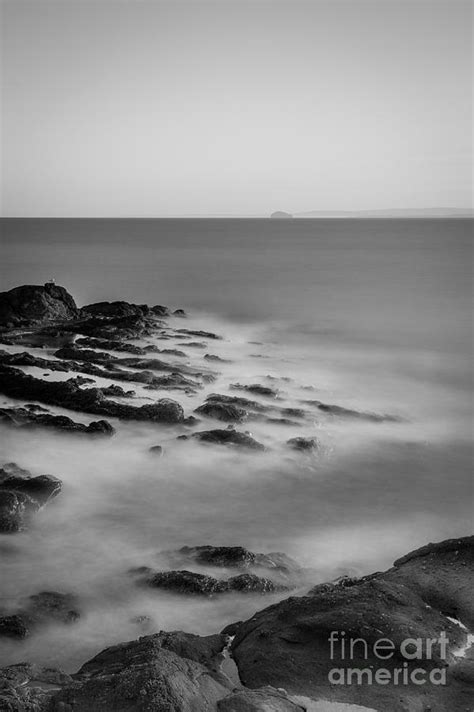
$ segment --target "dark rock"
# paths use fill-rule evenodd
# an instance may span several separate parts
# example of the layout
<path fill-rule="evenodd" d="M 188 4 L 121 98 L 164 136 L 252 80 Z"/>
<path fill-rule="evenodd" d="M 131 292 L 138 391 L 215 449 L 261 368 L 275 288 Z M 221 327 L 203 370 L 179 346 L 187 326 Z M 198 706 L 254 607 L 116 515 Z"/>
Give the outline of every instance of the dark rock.
<path fill-rule="evenodd" d="M 105 387 L 101 387 L 100 389 L 105 396 L 122 397 L 132 397 L 135 395 L 135 391 L 131 390 L 132 391 L 126 391 L 121 387 L 115 384 Z"/>
<path fill-rule="evenodd" d="M 178 556 L 192 561 L 197 564 L 205 566 L 214 566 L 218 567 L 248 569 L 253 568 L 266 569 L 274 573 L 293 574 L 301 572 L 301 568 L 297 562 L 280 552 L 273 552 L 266 554 L 252 552 L 243 547 L 237 546 L 231 547 L 204 545 L 191 547 L 187 546 L 183 547 L 176 552 Z"/>
<path fill-rule="evenodd" d="M 150 347 L 146 348 L 137 346 L 128 342 L 111 339 L 102 339 L 91 337 L 76 338 L 75 345 L 81 348 L 88 348 L 104 350 L 109 350 L 132 353 L 138 355 L 144 355 L 151 350 Z"/>
<path fill-rule="evenodd" d="M 124 317 L 136 316 L 141 317 L 147 314 L 149 310 L 148 305 L 139 305 L 133 304 L 123 301 L 116 301 L 114 302 L 100 302 L 84 306 L 81 310 L 81 314 L 87 316 Z"/>
<path fill-rule="evenodd" d="M 316 400 L 308 400 L 303 403 L 315 406 L 322 412 L 339 417 L 364 420 L 372 422 L 400 422 L 403 420 L 395 416 L 387 415 L 383 415 L 367 412 L 361 412 L 349 409 L 336 405 L 326 404 Z"/>
<path fill-rule="evenodd" d="M 474 583 L 473 551 L 474 544 L 471 538 L 427 546 L 403 558 L 398 565 L 386 572 L 317 586 L 307 596 L 289 598 L 260 612 L 238 627 L 232 646 L 232 652 L 243 684 L 253 688 L 269 685 L 286 688 L 289 693 L 347 703 L 353 702 L 377 709 L 434 709 L 445 712 L 464 709 L 461 703 L 468 699 L 470 682 L 455 678 L 455 667 L 448 686 L 420 685 L 358 685 L 356 692 L 351 684 L 331 685 L 327 677 L 331 669 L 356 669 L 401 668 L 405 664 L 409 672 L 415 668 L 429 670 L 455 663 L 454 652 L 466 639 L 466 632 L 446 618 L 446 612 L 457 610 L 459 620 L 468 625 L 473 619 L 472 587 Z M 432 656 L 426 655 L 426 645 L 422 659 L 408 659 L 399 648 L 407 638 L 437 639 L 432 648 Z M 359 637 L 368 645 L 355 645 L 351 656 L 341 656 L 341 645 L 336 642 L 332 656 L 328 639 L 333 631 L 340 636 L 344 630 L 346 643 Z M 394 644 L 392 657 L 382 659 L 373 653 L 373 643 L 385 637 Z M 449 640 L 446 659 L 438 641 L 443 632 Z"/>
<path fill-rule="evenodd" d="M 289 590 L 288 586 L 276 583 L 272 580 L 249 573 L 240 574 L 223 581 L 207 575 L 184 570 L 178 571 L 162 571 L 147 576 L 138 582 L 152 588 L 158 588 L 181 594 L 211 596 L 217 594 L 233 592 L 250 593 L 271 593 L 279 591 Z"/>
<path fill-rule="evenodd" d="M 262 396 L 270 398 L 278 398 L 278 391 L 270 387 L 257 384 L 244 385 L 236 383 L 229 386 L 233 389 L 246 391 L 253 394 Z"/>
<path fill-rule="evenodd" d="M 173 315 L 176 316 L 181 317 L 185 317 L 187 316 L 185 311 L 182 309 L 177 309 L 173 311 Z"/>
<path fill-rule="evenodd" d="M 243 621 L 238 621 L 225 626 L 220 632 L 221 635 L 230 637 L 234 637 L 239 629 L 240 625 L 242 625 Z"/>
<path fill-rule="evenodd" d="M 211 332 L 201 331 L 197 330 L 193 330 L 181 328 L 181 329 L 176 330 L 176 333 L 181 334 L 185 334 L 191 336 L 193 336 L 215 340 L 221 340 L 222 337 Z"/>
<path fill-rule="evenodd" d="M 221 445 L 236 446 L 246 449 L 257 450 L 261 451 L 266 450 L 264 446 L 253 438 L 247 433 L 241 432 L 231 429 L 214 429 L 216 430 L 202 431 L 194 433 L 190 436 L 197 439 L 202 442 Z"/>
<path fill-rule="evenodd" d="M 240 689 L 218 701 L 217 706 L 218 712 L 306 712 L 306 708 L 299 705 L 292 701 L 284 691 L 275 689 L 271 685 L 254 690 Z"/>
<path fill-rule="evenodd" d="M 67 382 L 71 383 L 74 385 L 78 386 L 94 384 L 95 383 L 94 379 L 82 376 L 78 376 L 67 379 Z"/>
<path fill-rule="evenodd" d="M 47 502 L 59 494 L 62 487 L 62 482 L 57 478 L 50 475 L 42 475 L 34 477 L 28 471 L 18 467 L 15 463 L 9 463 L 0 468 L 0 490 L 12 490 L 26 494 L 32 499 L 36 501 L 40 506 L 44 506 Z"/>
<path fill-rule="evenodd" d="M 182 407 L 175 401 L 168 399 L 161 399 L 152 404 L 136 407 L 131 405 L 119 403 L 106 399 L 100 389 L 96 388 L 82 389 L 67 382 L 45 382 L 24 373 L 15 368 L 0 366 L 0 392 L 14 398 L 31 398 L 48 404 L 94 414 L 129 419 L 171 423 L 182 422 L 184 415 Z"/>
<path fill-rule="evenodd" d="M 160 458 L 163 454 L 163 449 L 161 445 L 156 445 L 149 448 L 149 452 L 153 454 L 153 455 L 160 456 Z"/>
<path fill-rule="evenodd" d="M 24 352 L 12 354 L 4 351 L 0 351 L 0 362 L 3 364 L 13 366 L 34 366 L 45 369 L 62 372 L 66 372 L 70 370 L 69 366 L 59 361 L 54 361 L 31 355 L 27 352 Z"/>
<path fill-rule="evenodd" d="M 168 307 L 159 305 L 154 305 L 156 306 L 151 307 L 151 312 L 155 315 L 161 317 L 166 317 L 171 315 L 171 311 Z"/>
<path fill-rule="evenodd" d="M 46 591 L 29 597 L 22 608 L 11 615 L 0 615 L 0 635 L 8 637 L 23 638 L 27 637 L 37 628 L 52 623 L 70 624 L 76 622 L 80 616 L 77 606 L 77 599 L 72 595 Z"/>
<path fill-rule="evenodd" d="M 209 354 L 205 354 L 203 358 L 206 360 L 211 361 L 224 363 L 228 363 L 232 362 L 228 359 L 226 359 L 222 358 L 217 355 L 211 354 L 207 353 Z"/>
<path fill-rule="evenodd" d="M 195 409 L 195 412 L 206 416 L 212 418 L 226 422 L 243 422 L 249 416 L 246 410 L 238 406 L 231 403 L 225 403 L 211 400 L 207 402 Z"/>
<path fill-rule="evenodd" d="M 244 409 L 257 412 L 264 412 L 268 407 L 258 402 L 241 397 L 218 394 L 211 394 L 206 398 L 206 402 L 213 403 L 218 403 L 231 404 Z"/>
<path fill-rule="evenodd" d="M 0 293 L 0 326 L 16 327 L 49 321 L 76 318 L 79 312 L 73 298 L 64 288 L 51 283 L 43 285 L 25 285 Z"/>
<path fill-rule="evenodd" d="M 188 347 L 202 349 L 206 348 L 207 344 L 203 342 L 182 342 L 181 346 L 186 347 Z"/>
<path fill-rule="evenodd" d="M 300 451 L 311 451 L 317 449 L 318 445 L 318 441 L 314 438 L 299 437 L 295 437 L 288 440 L 287 445 L 292 449 Z"/>
<path fill-rule="evenodd" d="M 146 712 L 210 712 L 216 708 L 217 701 L 228 694 L 233 686 L 226 677 L 193 658 L 203 656 L 207 659 L 211 654 L 204 655 L 205 642 L 198 645 L 191 640 L 191 636 L 185 641 L 173 640 L 174 634 L 159 633 L 106 649 L 84 665 L 74 677 L 74 684 L 57 693 L 52 699 L 45 712 Z M 183 656 L 172 651 L 184 647 Z"/>
<path fill-rule="evenodd" d="M 32 513 L 38 510 L 38 506 L 31 498 L 24 494 L 6 490 L 0 490 L 0 532 L 9 533 L 17 532 L 25 528 Z"/>
<path fill-rule="evenodd" d="M 279 409 L 279 411 L 283 416 L 287 416 L 291 418 L 304 418 L 306 417 L 306 413 L 305 411 L 301 409 L 288 407 L 289 408 L 283 408 Z"/>
<path fill-rule="evenodd" d="M 266 417 L 265 422 L 276 425 L 293 426 L 298 426 L 302 425 L 298 422 L 287 418 L 267 418 Z"/>
<path fill-rule="evenodd" d="M 66 416 L 55 415 L 48 413 L 37 413 L 25 408 L 18 407 L 16 408 L 0 408 L 0 422 L 11 426 L 24 428 L 45 427 L 57 429 L 66 432 L 74 433 L 97 434 L 113 435 L 116 431 L 106 420 L 94 421 L 86 425 L 74 421 Z"/>

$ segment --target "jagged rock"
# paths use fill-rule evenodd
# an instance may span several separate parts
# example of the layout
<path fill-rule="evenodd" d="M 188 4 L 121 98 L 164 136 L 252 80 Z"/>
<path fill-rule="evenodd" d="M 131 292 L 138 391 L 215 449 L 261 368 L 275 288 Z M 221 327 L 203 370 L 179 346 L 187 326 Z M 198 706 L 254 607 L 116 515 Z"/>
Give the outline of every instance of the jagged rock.
<path fill-rule="evenodd" d="M 43 285 L 25 285 L 0 293 L 0 326 L 15 327 L 55 320 L 72 319 L 78 316 L 78 310 L 73 298 L 64 288 L 51 283 Z"/>
<path fill-rule="evenodd" d="M 238 406 L 231 403 L 225 403 L 211 400 L 206 402 L 202 405 L 195 409 L 195 412 L 206 416 L 212 418 L 226 422 L 243 422 L 249 416 L 246 410 Z"/>
<path fill-rule="evenodd" d="M 186 312 L 182 309 L 177 309 L 173 311 L 173 315 L 179 317 L 185 317 L 187 316 Z"/>
<path fill-rule="evenodd" d="M 76 433 L 113 435 L 116 432 L 112 425 L 105 420 L 93 421 L 87 425 L 76 422 L 66 416 L 40 412 L 36 412 L 25 408 L 18 407 L 14 408 L 0 408 L 0 422 L 11 426 L 23 428 L 45 427 L 57 429 L 65 432 Z"/>
<path fill-rule="evenodd" d="M 463 708 L 462 701 L 468 699 L 470 683 L 455 677 L 455 667 L 448 685 L 358 685 L 356 698 L 353 685 L 331 685 L 327 677 L 332 669 L 371 669 L 401 667 L 406 663 L 409 671 L 420 667 L 425 670 L 444 667 L 456 661 L 454 654 L 457 648 L 466 642 L 467 632 L 446 617 L 456 610 L 458 619 L 466 625 L 473 621 L 474 604 L 472 599 L 474 542 L 472 537 L 428 546 L 401 559 L 399 564 L 386 572 L 315 587 L 307 596 L 289 598 L 258 613 L 238 627 L 231 648 L 243 684 L 253 688 L 269 685 L 283 687 L 292 694 L 349 703 L 353 702 L 377 709 L 425 709 L 432 705 L 432 709 L 444 712 Z M 408 639 L 436 639 L 429 656 L 425 646 L 422 660 L 404 657 L 400 645 Z M 373 653 L 373 644 L 384 637 L 393 644 L 391 659 L 381 658 Z M 346 642 L 360 638 L 368 644 L 355 645 L 351 655 L 343 657 L 340 642 L 343 630 Z M 446 657 L 439 641 L 442 632 L 448 637 Z M 329 639 L 332 632 L 337 634 L 331 654 Z"/>
<path fill-rule="evenodd" d="M 301 451 L 311 451 L 317 449 L 318 445 L 318 441 L 314 438 L 298 437 L 288 439 L 287 444 L 291 449 Z"/>
<path fill-rule="evenodd" d="M 193 330 L 182 328 L 175 331 L 179 334 L 184 334 L 189 336 L 193 336 L 215 340 L 220 340 L 223 338 L 220 336 L 215 334 L 215 333 L 197 330 Z"/>
<path fill-rule="evenodd" d="M 151 712 L 210 712 L 216 708 L 217 701 L 228 694 L 233 686 L 222 673 L 218 673 L 194 659 L 202 654 L 190 640 L 178 642 L 165 638 L 176 634 L 157 634 L 106 649 L 84 665 L 75 676 L 74 684 L 58 692 L 52 699 L 45 712 Z M 172 648 L 179 649 L 184 646 L 183 655 L 174 652 Z"/>
<path fill-rule="evenodd" d="M 56 592 L 44 591 L 29 597 L 25 603 L 24 607 L 12 614 L 0 615 L 0 635 L 17 638 L 26 638 L 37 628 L 52 623 L 70 624 L 76 622 L 80 617 L 75 596 Z"/>
<path fill-rule="evenodd" d="M 67 382 L 71 383 L 77 386 L 88 385 L 94 384 L 95 383 L 94 379 L 82 376 L 78 376 L 67 379 Z"/>
<path fill-rule="evenodd" d="M 166 317 L 171 315 L 171 312 L 169 308 L 165 306 L 160 305 L 156 305 L 152 307 L 151 306 L 150 310 L 154 315 L 162 317 Z"/>
<path fill-rule="evenodd" d="M 301 571 L 299 564 L 281 552 L 272 552 L 267 554 L 251 552 L 243 547 L 237 546 L 232 547 L 204 545 L 191 547 L 187 546 L 180 548 L 176 553 L 179 557 L 183 557 L 200 565 L 228 568 L 260 568 L 284 574 L 294 574 Z"/>
<path fill-rule="evenodd" d="M 96 388 L 82 389 L 66 381 L 52 382 L 46 382 L 23 373 L 17 369 L 5 366 L 0 366 L 0 392 L 14 398 L 28 398 L 40 401 L 48 404 L 94 414 L 127 419 L 169 423 L 182 422 L 184 415 L 181 405 L 171 399 L 161 399 L 150 405 L 135 406 L 119 403 L 106 399 L 100 389 Z"/>
<path fill-rule="evenodd" d="M 211 361 L 224 363 L 228 363 L 232 362 L 228 359 L 225 359 L 217 355 L 206 353 L 203 358 L 206 360 Z"/>
<path fill-rule="evenodd" d="M 245 449 L 258 450 L 262 451 L 266 449 L 264 446 L 253 438 L 250 434 L 230 429 L 216 429 L 214 430 L 194 432 L 191 436 L 192 437 L 206 443 L 225 445 L 232 446 L 237 446 Z"/>
<path fill-rule="evenodd" d="M 262 396 L 270 398 L 278 398 L 278 391 L 270 387 L 257 384 L 244 385 L 236 383 L 229 386 L 233 389 L 246 391 L 253 394 Z"/>
<path fill-rule="evenodd" d="M 132 353 L 138 355 L 144 355 L 155 348 L 149 347 L 142 347 L 132 344 L 129 342 L 111 339 L 102 339 L 91 337 L 82 337 L 75 340 L 75 345 L 81 348 L 89 348 L 94 349 L 109 350 Z"/>
<path fill-rule="evenodd" d="M 182 346 L 184 347 L 188 347 L 201 349 L 205 349 L 207 345 L 206 343 L 202 342 L 196 342 L 190 341 L 192 342 L 182 342 Z"/>
<path fill-rule="evenodd" d="M 132 391 L 126 391 L 121 387 L 115 384 L 105 387 L 101 387 L 100 389 L 105 396 L 122 397 L 132 397 L 135 395 L 135 391 L 131 390 Z"/>
<path fill-rule="evenodd" d="M 278 690 L 270 686 L 252 690 L 241 689 L 236 691 L 232 694 L 218 701 L 217 706 L 218 712 L 306 712 L 306 708 L 299 705 L 292 701 L 284 691 Z"/>
<path fill-rule="evenodd" d="M 219 394 L 212 393 L 206 398 L 206 402 L 212 403 L 231 404 L 244 409 L 257 412 L 262 412 L 266 410 L 267 406 L 257 402 L 242 397 Z"/>

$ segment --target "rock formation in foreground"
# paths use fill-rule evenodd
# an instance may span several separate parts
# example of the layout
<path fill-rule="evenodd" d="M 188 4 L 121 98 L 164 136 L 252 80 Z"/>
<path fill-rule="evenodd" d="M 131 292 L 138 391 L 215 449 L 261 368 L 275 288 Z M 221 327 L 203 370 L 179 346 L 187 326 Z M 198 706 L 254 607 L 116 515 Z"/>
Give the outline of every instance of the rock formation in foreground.
<path fill-rule="evenodd" d="M 25 285 L 0 293 L 0 327 L 16 327 L 50 321 L 77 318 L 79 311 L 72 296 L 64 288 L 53 283 L 48 283 L 43 286 L 35 285 Z"/>

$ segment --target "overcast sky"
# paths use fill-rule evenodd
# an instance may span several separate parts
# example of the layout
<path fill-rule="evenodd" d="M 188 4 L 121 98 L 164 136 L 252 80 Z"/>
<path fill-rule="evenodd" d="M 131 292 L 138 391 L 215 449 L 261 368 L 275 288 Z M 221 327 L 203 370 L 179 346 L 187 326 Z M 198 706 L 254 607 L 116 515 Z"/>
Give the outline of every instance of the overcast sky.
<path fill-rule="evenodd" d="M 470 206 L 471 46 L 470 2 L 454 0 L 2 0 L 2 69 L 3 77 L 2 146 L 3 212 L 15 216 L 159 216 L 202 214 L 265 214 L 278 209 L 291 211 L 452 206 Z"/>

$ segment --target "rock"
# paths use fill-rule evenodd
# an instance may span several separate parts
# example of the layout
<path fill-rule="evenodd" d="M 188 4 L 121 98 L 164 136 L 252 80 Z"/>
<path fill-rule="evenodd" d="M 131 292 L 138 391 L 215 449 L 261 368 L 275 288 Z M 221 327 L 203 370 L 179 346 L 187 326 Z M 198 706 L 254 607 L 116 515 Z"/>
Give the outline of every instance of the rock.
<path fill-rule="evenodd" d="M 81 375 L 67 379 L 67 382 L 71 383 L 77 386 L 95 384 L 95 383 L 94 379 L 86 377 L 80 376 Z"/>
<path fill-rule="evenodd" d="M 62 484 L 60 480 L 50 475 L 45 475 L 34 477 L 26 470 L 21 469 L 14 463 L 9 463 L 0 468 L 0 532 L 11 533 L 17 532 L 27 527 L 32 516 L 45 505 L 61 491 Z"/>
<path fill-rule="evenodd" d="M 153 710 L 160 712 L 208 712 L 215 710 L 217 701 L 228 694 L 232 687 L 227 678 L 192 658 L 202 654 L 190 640 L 178 642 L 165 638 L 175 634 L 159 634 L 145 637 L 104 650 L 84 665 L 75 676 L 74 684 L 58 692 L 52 699 L 46 712 L 119 712 L 149 712 Z M 179 649 L 183 645 L 186 656 L 174 652 L 171 648 Z"/>
<path fill-rule="evenodd" d="M 127 397 L 129 398 L 135 396 L 135 391 L 131 390 L 130 391 L 126 391 L 121 387 L 115 384 L 105 387 L 101 387 L 100 389 L 105 396 L 120 397 Z"/>
<path fill-rule="evenodd" d="M 224 627 L 220 633 L 222 635 L 228 638 L 232 638 L 236 635 L 238 628 L 242 625 L 243 621 L 236 621 L 238 622 L 231 623 Z"/>
<path fill-rule="evenodd" d="M 161 457 L 163 454 L 163 447 L 159 445 L 154 445 L 156 446 L 152 446 L 149 448 L 149 452 L 156 456 L 157 456 Z"/>
<path fill-rule="evenodd" d="M 402 419 L 395 416 L 387 415 L 383 415 L 367 412 L 361 412 L 349 409 L 336 405 L 330 404 L 326 404 L 316 400 L 306 400 L 304 403 L 315 406 L 321 411 L 334 416 L 346 418 L 365 420 L 372 422 L 402 422 Z"/>
<path fill-rule="evenodd" d="M 81 315 L 86 316 L 123 317 L 134 317 L 136 316 L 141 317 L 149 312 L 149 309 L 147 305 L 139 305 L 133 304 L 123 301 L 116 301 L 114 302 L 103 302 L 95 303 L 82 307 L 81 311 Z"/>
<path fill-rule="evenodd" d="M 244 385 L 236 383 L 229 386 L 233 389 L 246 391 L 253 394 L 271 398 L 278 398 L 278 391 L 270 387 L 257 384 Z"/>
<path fill-rule="evenodd" d="M 287 445 L 292 449 L 300 451 L 311 451 L 317 449 L 318 445 L 318 441 L 314 438 L 299 437 L 295 437 L 287 440 Z"/>
<path fill-rule="evenodd" d="M 206 343 L 202 342 L 195 342 L 191 341 L 193 342 L 182 342 L 181 346 L 186 347 L 188 347 L 201 349 L 205 349 L 207 345 Z"/>
<path fill-rule="evenodd" d="M 270 216 L 270 218 L 275 219 L 286 219 L 293 218 L 293 215 L 287 212 L 283 211 L 274 211 Z"/>
<path fill-rule="evenodd" d="M 208 401 L 194 410 L 194 412 L 212 418 L 226 422 L 242 422 L 247 419 L 248 415 L 246 410 L 238 406 L 231 403 L 226 403 L 215 401 Z"/>
<path fill-rule="evenodd" d="M 93 337 L 82 337 L 75 340 L 75 345 L 81 348 L 88 348 L 104 350 L 109 350 L 132 353 L 136 355 L 146 355 L 151 350 L 155 350 L 155 349 L 140 347 L 130 343 L 114 339 L 101 339 Z"/>
<path fill-rule="evenodd" d="M 186 313 L 183 309 L 177 309 L 173 311 L 173 315 L 179 317 L 185 317 L 187 316 Z"/>
<path fill-rule="evenodd" d="M 29 597 L 22 608 L 11 615 L 0 615 L 0 635 L 9 637 L 22 638 L 28 637 L 37 628 L 52 623 L 70 624 L 76 622 L 80 617 L 75 596 L 56 592 L 44 591 Z"/>
<path fill-rule="evenodd" d="M 218 701 L 217 706 L 218 712 L 306 712 L 306 708 L 298 705 L 290 699 L 286 693 L 269 686 L 253 690 L 240 689 Z"/>
<path fill-rule="evenodd" d="M 76 422 L 66 416 L 40 412 L 35 412 L 29 409 L 17 407 L 15 408 L 0 408 L 0 422 L 4 424 L 27 429 L 37 427 L 45 427 L 57 429 L 69 433 L 76 433 L 113 435 L 116 431 L 107 420 L 93 421 L 87 425 Z"/>
<path fill-rule="evenodd" d="M 155 305 L 150 309 L 153 314 L 160 317 L 167 317 L 171 315 L 171 311 L 168 307 L 159 305 Z M 177 311 L 181 311 L 183 310 L 179 310 Z"/>
<path fill-rule="evenodd" d="M 51 283 L 43 285 L 25 285 L 0 293 L 0 326 L 9 327 L 25 326 L 50 321 L 76 318 L 79 312 L 73 298 L 64 288 Z"/>
<path fill-rule="evenodd" d="M 214 430 L 194 432 L 191 436 L 192 437 L 206 443 L 225 445 L 232 446 L 237 446 L 245 449 L 258 450 L 262 451 L 266 449 L 264 446 L 253 438 L 247 433 L 241 432 L 231 429 L 216 429 Z"/>
<path fill-rule="evenodd" d="M 181 329 L 176 330 L 176 333 L 182 334 L 215 340 L 219 340 L 223 338 L 222 337 L 211 332 L 201 331 L 197 330 L 193 330 L 181 328 Z"/>
<path fill-rule="evenodd" d="M 317 586 L 306 596 L 289 598 L 259 612 L 248 621 L 238 626 L 232 646 L 232 652 L 243 684 L 253 688 L 269 685 L 285 688 L 292 694 L 347 703 L 354 702 L 376 709 L 419 710 L 431 708 L 444 712 L 463 708 L 471 683 L 455 677 L 455 666 L 448 685 L 371 685 L 331 684 L 328 678 L 331 670 L 366 669 L 405 667 L 410 671 L 420 667 L 425 670 L 442 669 L 455 662 L 454 651 L 466 641 L 466 631 L 446 617 L 446 611 L 457 610 L 460 621 L 468 625 L 473 613 L 472 588 L 474 582 L 473 551 L 473 537 L 429 546 L 404 558 L 398 565 L 386 572 Z M 403 655 L 401 645 L 408 639 L 437 639 L 432 647 L 432 656 L 426 655 L 426 644 L 422 660 Z M 393 643 L 390 656 L 380 657 L 373 652 L 373 645 L 383 637 Z M 366 642 L 354 646 L 352 655 L 341 656 L 341 632 L 345 634 L 346 652 L 350 641 L 358 638 Z M 441 634 L 445 634 L 448 639 L 446 655 L 439 643 Z M 332 656 L 329 640 L 332 633 L 334 641 Z"/>
<path fill-rule="evenodd" d="M 204 545 L 191 547 L 186 546 L 179 549 L 177 555 L 193 561 L 200 565 L 227 568 L 258 568 L 265 569 L 280 573 L 293 574 L 302 571 L 297 562 L 280 552 L 265 554 L 252 552 L 243 547 L 237 546 L 232 547 Z"/>
<path fill-rule="evenodd" d="M 161 399 L 150 405 L 136 406 L 119 403 L 106 399 L 100 389 L 96 388 L 82 389 L 66 381 L 46 382 L 24 373 L 15 368 L 0 365 L 0 392 L 14 398 L 28 398 L 40 401 L 48 404 L 94 414 L 127 419 L 171 423 L 182 422 L 184 415 L 181 405 L 171 399 Z"/>
<path fill-rule="evenodd" d="M 212 393 L 206 398 L 206 402 L 213 403 L 220 403 L 231 404 L 244 409 L 257 412 L 262 412 L 266 410 L 267 406 L 257 402 L 242 397 L 217 394 Z"/>
<path fill-rule="evenodd" d="M 174 592 L 179 594 L 212 596 L 218 594 L 233 592 L 250 593 L 271 593 L 280 591 L 289 590 L 288 586 L 276 583 L 272 580 L 249 573 L 245 573 L 226 579 L 217 579 L 211 576 L 184 570 L 162 571 L 150 574 L 146 573 L 144 577 L 138 580 L 139 584 L 154 588 L 158 588 Z"/>
<path fill-rule="evenodd" d="M 203 358 L 206 360 L 211 361 L 224 363 L 228 363 L 232 362 L 228 359 L 226 359 L 222 358 L 217 355 L 206 353 Z"/>

